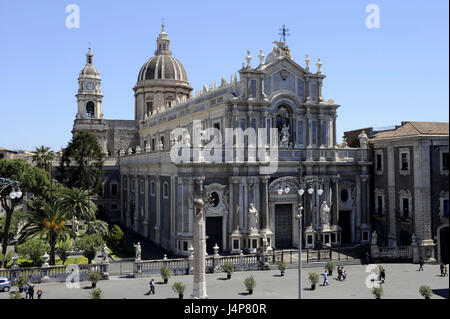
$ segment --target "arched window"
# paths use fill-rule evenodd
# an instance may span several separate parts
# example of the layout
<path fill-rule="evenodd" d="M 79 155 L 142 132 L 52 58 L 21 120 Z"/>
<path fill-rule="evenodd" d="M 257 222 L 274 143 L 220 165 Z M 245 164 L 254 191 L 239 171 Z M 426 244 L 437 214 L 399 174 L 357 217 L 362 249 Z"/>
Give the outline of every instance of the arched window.
<path fill-rule="evenodd" d="M 163 196 L 164 198 L 168 198 L 169 196 L 169 186 L 168 182 L 164 182 L 163 185 Z"/>
<path fill-rule="evenodd" d="M 94 117 L 95 111 L 95 106 L 94 102 L 90 101 L 88 103 L 87 101 L 86 108 L 86 116 L 87 118 L 91 118 Z"/>

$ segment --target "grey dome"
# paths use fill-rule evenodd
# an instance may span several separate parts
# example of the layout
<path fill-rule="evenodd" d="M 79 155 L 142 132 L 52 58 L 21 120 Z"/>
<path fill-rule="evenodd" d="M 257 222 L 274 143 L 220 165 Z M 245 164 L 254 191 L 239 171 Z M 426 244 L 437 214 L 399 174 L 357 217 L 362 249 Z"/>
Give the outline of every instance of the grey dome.
<path fill-rule="evenodd" d="M 148 80 L 158 80 L 162 79 L 175 80 L 181 81 L 188 82 L 188 79 L 186 71 L 181 63 L 177 59 L 173 57 L 169 54 L 157 54 L 148 60 L 142 67 L 139 73 L 138 82 Z"/>

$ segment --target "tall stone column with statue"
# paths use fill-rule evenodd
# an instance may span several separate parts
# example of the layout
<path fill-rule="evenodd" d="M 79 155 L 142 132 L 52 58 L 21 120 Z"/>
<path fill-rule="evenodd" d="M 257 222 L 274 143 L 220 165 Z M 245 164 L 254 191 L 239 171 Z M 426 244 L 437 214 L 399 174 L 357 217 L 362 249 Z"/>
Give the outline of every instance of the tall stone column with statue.
<path fill-rule="evenodd" d="M 206 291 L 205 257 L 206 247 L 206 241 L 205 222 L 204 209 L 205 203 L 203 197 L 203 187 L 204 177 L 195 178 L 195 185 L 193 198 L 194 212 L 194 223 L 193 246 L 194 250 L 193 271 L 193 290 L 192 297 L 195 299 L 204 299 L 208 298 Z"/>

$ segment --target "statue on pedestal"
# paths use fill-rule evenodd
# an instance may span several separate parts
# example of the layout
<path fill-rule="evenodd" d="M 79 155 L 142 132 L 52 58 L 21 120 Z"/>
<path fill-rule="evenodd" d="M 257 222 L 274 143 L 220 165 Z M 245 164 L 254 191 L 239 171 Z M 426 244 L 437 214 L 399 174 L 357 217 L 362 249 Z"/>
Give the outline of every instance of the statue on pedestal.
<path fill-rule="evenodd" d="M 250 203 L 249 211 L 248 214 L 248 218 L 249 230 L 251 231 L 255 231 L 257 230 L 258 218 L 258 212 L 253 203 Z"/>
<path fill-rule="evenodd" d="M 377 245 L 377 232 L 375 231 L 373 231 L 371 240 L 371 244 L 373 245 Z"/>
<path fill-rule="evenodd" d="M 324 225 L 328 225 L 329 223 L 329 216 L 330 208 L 327 204 L 326 201 L 323 201 L 323 202 L 320 209 L 320 214 L 321 224 Z"/>
<path fill-rule="evenodd" d="M 138 243 L 134 245 L 135 249 L 135 259 L 137 260 L 141 260 L 141 246 L 139 241 Z"/>
<path fill-rule="evenodd" d="M 108 260 L 109 253 L 108 248 L 106 245 L 106 244 L 105 242 L 103 249 L 103 260 L 106 261 Z"/>
<path fill-rule="evenodd" d="M 280 146 L 287 147 L 289 146 L 290 133 L 289 132 L 289 126 L 285 124 L 283 124 L 283 126 L 281 130 L 279 140 L 280 138 Z"/>
<path fill-rule="evenodd" d="M 79 228 L 79 222 L 76 217 L 77 216 L 74 216 L 72 222 L 72 230 L 76 233 L 78 232 Z"/>

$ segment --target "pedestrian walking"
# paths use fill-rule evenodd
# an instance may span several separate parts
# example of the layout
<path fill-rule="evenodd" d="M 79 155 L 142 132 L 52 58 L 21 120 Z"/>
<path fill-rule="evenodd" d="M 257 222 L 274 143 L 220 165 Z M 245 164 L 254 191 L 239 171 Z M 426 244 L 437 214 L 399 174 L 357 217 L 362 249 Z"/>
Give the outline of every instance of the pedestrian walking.
<path fill-rule="evenodd" d="M 445 264 L 444 267 L 444 277 L 448 276 L 447 264 Z"/>
<path fill-rule="evenodd" d="M 28 283 L 27 283 L 24 288 L 25 294 L 25 299 L 29 299 L 29 287 L 30 287 Z"/>
<path fill-rule="evenodd" d="M 155 288 L 154 279 L 151 279 L 150 284 L 150 292 L 151 294 L 155 294 Z"/>
<path fill-rule="evenodd" d="M 381 281 L 381 283 L 384 283 L 385 282 L 386 274 L 386 270 L 383 268 L 380 273 Z"/>
<path fill-rule="evenodd" d="M 337 277 L 340 282 L 342 279 L 342 268 L 344 267 L 339 266 L 337 270 L 338 274 L 338 277 Z"/>
<path fill-rule="evenodd" d="M 423 271 L 423 267 L 424 261 L 422 255 L 419 260 L 419 264 L 420 266 L 418 271 Z"/>
<path fill-rule="evenodd" d="M 42 288 L 38 288 L 37 295 L 38 299 L 41 299 L 43 293 Z"/>
<path fill-rule="evenodd" d="M 445 269 L 444 271 L 445 267 L 443 262 L 441 262 L 440 266 L 440 270 L 441 276 L 445 276 Z"/>
<path fill-rule="evenodd" d="M 328 285 L 329 285 L 328 281 L 327 277 L 328 278 L 327 270 L 325 270 L 323 275 L 324 277 L 324 279 L 323 286 Z"/>
<path fill-rule="evenodd" d="M 343 280 L 346 280 L 348 276 L 347 272 L 346 271 L 342 269 L 342 272 Z"/>
<path fill-rule="evenodd" d="M 34 286 L 32 285 L 30 285 L 28 290 L 29 292 L 29 299 L 34 299 Z"/>

